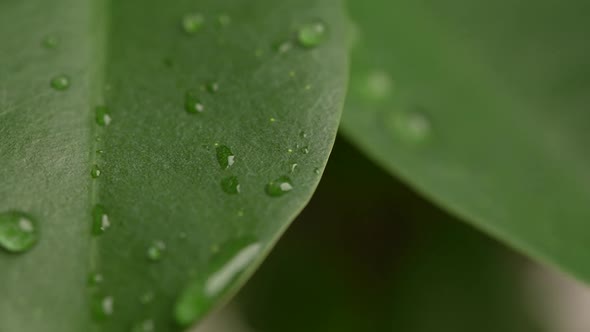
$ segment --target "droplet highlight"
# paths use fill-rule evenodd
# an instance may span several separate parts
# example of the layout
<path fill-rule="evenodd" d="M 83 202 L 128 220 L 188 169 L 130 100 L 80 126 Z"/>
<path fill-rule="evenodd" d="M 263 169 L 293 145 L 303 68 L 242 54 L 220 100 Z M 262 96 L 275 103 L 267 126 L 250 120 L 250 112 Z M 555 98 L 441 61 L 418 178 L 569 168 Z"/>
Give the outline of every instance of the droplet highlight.
<path fill-rule="evenodd" d="M 53 89 L 59 91 L 64 91 L 68 89 L 69 89 L 71 83 L 70 78 L 66 75 L 59 75 L 50 80 L 50 84 Z"/>
<path fill-rule="evenodd" d="M 92 235 L 100 235 L 104 233 L 111 225 L 107 212 L 104 206 L 100 204 L 96 204 L 92 211 Z"/>
<path fill-rule="evenodd" d="M 240 185 L 237 176 L 228 176 L 230 177 L 223 178 L 221 181 L 221 185 L 222 189 L 225 193 L 233 195 L 241 193 L 240 192 Z"/>
<path fill-rule="evenodd" d="M 155 241 L 148 247 L 147 252 L 147 258 L 151 261 L 156 262 L 161 260 L 166 249 L 166 246 L 164 242 L 160 241 Z"/>
<path fill-rule="evenodd" d="M 265 189 L 267 194 L 272 197 L 279 197 L 293 190 L 293 185 L 289 177 L 283 176 L 279 178 L 272 181 L 267 184 Z"/>
<path fill-rule="evenodd" d="M 428 117 L 424 113 L 417 111 L 408 111 L 404 112 L 397 112 L 392 114 L 392 127 L 395 133 L 402 139 L 409 142 L 421 142 L 427 140 L 431 133 L 431 123 Z"/>
<path fill-rule="evenodd" d="M 189 113 L 195 114 L 196 113 L 202 113 L 205 109 L 205 108 L 198 95 L 195 91 L 187 91 L 185 95 L 185 110 Z"/>
<path fill-rule="evenodd" d="M 220 166 L 223 170 L 227 169 L 232 166 L 235 162 L 235 155 L 234 155 L 229 147 L 225 145 L 217 145 L 216 148 L 216 154 L 217 160 Z"/>
<path fill-rule="evenodd" d="M 325 39 L 327 34 L 327 30 L 325 25 L 321 22 L 314 22 L 303 25 L 300 29 L 297 34 L 297 39 L 300 45 L 306 48 L 312 48 L 316 47 L 322 43 Z"/>
<path fill-rule="evenodd" d="M 32 248 L 37 243 L 39 236 L 37 222 L 29 215 L 19 211 L 8 211 L 0 213 L 0 246 L 9 252 L 18 253 L 24 252 Z"/>
<path fill-rule="evenodd" d="M 102 173 L 102 172 L 98 165 L 96 165 L 96 164 L 92 166 L 91 171 L 90 173 L 92 178 L 95 179 L 99 177 Z"/>
<path fill-rule="evenodd" d="M 111 115 L 111 112 L 109 108 L 105 106 L 97 106 L 95 110 L 95 117 L 96 123 L 100 126 L 107 126 L 111 123 L 112 119 L 110 113 Z"/>

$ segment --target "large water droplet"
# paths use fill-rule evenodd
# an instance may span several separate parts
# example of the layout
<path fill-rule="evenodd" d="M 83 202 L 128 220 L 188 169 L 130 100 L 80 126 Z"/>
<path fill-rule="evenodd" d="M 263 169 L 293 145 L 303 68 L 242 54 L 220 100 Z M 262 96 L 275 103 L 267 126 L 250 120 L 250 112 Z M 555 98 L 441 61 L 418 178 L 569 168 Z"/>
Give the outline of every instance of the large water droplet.
<path fill-rule="evenodd" d="M 323 42 L 326 38 L 327 30 L 325 26 L 322 22 L 313 22 L 305 25 L 300 28 L 297 35 L 298 42 L 304 47 L 308 48 L 312 48 L 317 46 Z"/>
<path fill-rule="evenodd" d="M 105 106 L 97 106 L 95 110 L 96 115 L 95 120 L 96 118 L 96 123 L 101 126 L 106 126 L 110 124 L 112 120 L 110 113 L 111 113 L 109 108 Z"/>
<path fill-rule="evenodd" d="M 61 91 L 67 90 L 70 86 L 71 82 L 70 83 L 70 78 L 66 75 L 61 75 L 54 77 L 50 82 L 51 87 L 56 90 Z"/>
<path fill-rule="evenodd" d="M 205 278 L 198 278 L 188 285 L 181 294 L 176 303 L 175 310 L 175 316 L 177 323 L 183 326 L 188 326 L 198 318 L 204 312 L 209 308 L 215 298 L 219 297 L 241 274 L 254 260 L 258 256 L 263 246 L 258 242 L 250 242 L 245 246 L 242 245 L 238 246 L 242 241 L 237 241 L 223 246 L 216 258 L 210 265 L 213 271 Z"/>
<path fill-rule="evenodd" d="M 90 173 L 92 178 L 96 179 L 97 178 L 102 174 L 102 172 L 98 165 L 95 164 L 91 169 L 91 171 Z"/>
<path fill-rule="evenodd" d="M 240 185 L 237 176 L 230 176 L 221 180 L 221 184 L 222 190 L 228 194 L 239 194 L 240 192 Z"/>
<path fill-rule="evenodd" d="M 185 110 L 189 113 L 200 113 L 204 111 L 204 106 L 198 96 L 198 93 L 194 91 L 187 91 L 185 95 Z"/>
<path fill-rule="evenodd" d="M 182 19 L 181 24 L 184 31 L 188 34 L 194 34 L 198 32 L 204 26 L 205 20 L 203 15 L 199 13 L 190 13 L 185 15 Z"/>
<path fill-rule="evenodd" d="M 267 194 L 272 197 L 279 197 L 291 191 L 293 187 L 292 183 L 289 177 L 283 176 L 279 178 L 268 183 L 265 189 Z"/>
<path fill-rule="evenodd" d="M 100 204 L 96 204 L 92 211 L 92 217 L 93 221 L 92 228 L 92 235 L 100 235 L 104 233 L 110 226 L 110 222 L 109 217 L 104 206 Z"/>
<path fill-rule="evenodd" d="M 47 49 L 53 49 L 57 47 L 59 43 L 59 39 L 55 36 L 53 35 L 49 35 L 42 39 L 42 46 Z"/>
<path fill-rule="evenodd" d="M 232 166 L 235 162 L 235 155 L 234 155 L 229 147 L 224 145 L 217 145 L 216 148 L 216 154 L 218 162 L 221 168 L 225 170 L 226 169 Z"/>
<path fill-rule="evenodd" d="M 155 241 L 148 247 L 147 252 L 147 258 L 150 260 L 155 262 L 161 260 L 164 252 L 166 250 L 166 246 L 164 242 L 160 241 Z"/>
<path fill-rule="evenodd" d="M 111 296 L 102 296 L 98 294 L 95 294 L 92 299 L 92 310 L 93 316 L 96 321 L 103 321 L 114 313 L 114 298 Z"/>
<path fill-rule="evenodd" d="M 0 246 L 8 251 L 16 253 L 23 252 L 33 247 L 38 240 L 39 235 L 36 221 L 31 216 L 19 211 L 8 211 L 0 213 Z"/>
<path fill-rule="evenodd" d="M 411 142 L 420 142 L 425 140 L 431 135 L 431 123 L 427 116 L 421 112 L 417 111 L 407 111 L 403 112 L 397 112 L 392 114 L 392 127 L 397 135 L 404 140 Z"/>

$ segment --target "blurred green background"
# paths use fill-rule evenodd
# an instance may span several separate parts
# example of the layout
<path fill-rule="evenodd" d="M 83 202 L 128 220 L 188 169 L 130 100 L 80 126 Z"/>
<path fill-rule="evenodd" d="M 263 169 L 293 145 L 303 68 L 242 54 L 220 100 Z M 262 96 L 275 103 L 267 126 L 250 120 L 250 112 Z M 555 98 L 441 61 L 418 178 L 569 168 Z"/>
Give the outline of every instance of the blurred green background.
<path fill-rule="evenodd" d="M 366 159 L 341 136 L 336 144 L 324 177 L 312 201 L 287 232 L 265 263 L 234 301 L 207 320 L 197 331 L 202 332 L 264 332 L 335 331 L 474 332 L 511 331 L 577 332 L 590 331 L 581 301 L 589 297 L 584 286 L 539 266 L 452 217 L 424 200 L 411 190 Z"/>

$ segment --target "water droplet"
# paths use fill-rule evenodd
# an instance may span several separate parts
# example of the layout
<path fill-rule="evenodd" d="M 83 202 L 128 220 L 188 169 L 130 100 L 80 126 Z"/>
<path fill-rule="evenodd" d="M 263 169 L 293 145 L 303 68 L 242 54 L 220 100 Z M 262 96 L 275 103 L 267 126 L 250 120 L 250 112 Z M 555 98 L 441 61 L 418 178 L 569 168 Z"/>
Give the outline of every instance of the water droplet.
<path fill-rule="evenodd" d="M 92 235 L 101 235 L 111 226 L 110 222 L 109 217 L 104 206 L 100 204 L 96 204 L 92 211 L 92 217 L 93 221 L 92 226 Z"/>
<path fill-rule="evenodd" d="M 104 154 L 104 150 L 99 149 L 99 150 L 96 151 L 96 153 L 100 154 Z"/>
<path fill-rule="evenodd" d="M 187 91 L 185 95 L 185 110 L 189 113 L 200 113 L 204 111 L 204 106 L 201 102 L 196 92 L 192 91 Z"/>
<path fill-rule="evenodd" d="M 39 236 L 36 221 L 28 215 L 19 211 L 8 211 L 0 213 L 0 246 L 8 251 L 16 253 L 24 252 L 33 247 L 38 240 Z"/>
<path fill-rule="evenodd" d="M 307 48 L 312 48 L 317 46 L 323 42 L 326 37 L 327 31 L 325 25 L 321 22 L 314 22 L 305 25 L 300 28 L 297 35 L 297 38 L 300 45 Z"/>
<path fill-rule="evenodd" d="M 224 13 L 217 16 L 217 21 L 219 25 L 223 27 L 228 26 L 231 22 L 231 17 L 227 14 Z"/>
<path fill-rule="evenodd" d="M 70 78 L 66 75 L 61 75 L 54 77 L 50 82 L 51 87 L 56 90 L 61 91 L 67 90 L 70 86 L 71 82 L 70 83 Z"/>
<path fill-rule="evenodd" d="M 219 88 L 219 84 L 216 82 L 211 82 L 206 85 L 207 90 L 211 93 L 215 93 L 218 92 Z"/>
<path fill-rule="evenodd" d="M 42 46 L 47 49 L 52 49 L 56 48 L 59 44 L 59 40 L 56 36 L 50 35 L 49 35 L 42 39 Z"/>
<path fill-rule="evenodd" d="M 301 148 L 301 152 L 304 154 L 308 154 L 310 151 L 308 146 L 305 146 Z"/>
<path fill-rule="evenodd" d="M 132 329 L 131 332 L 151 332 L 155 331 L 155 325 L 153 320 L 149 319 L 135 325 Z"/>
<path fill-rule="evenodd" d="M 139 301 L 141 304 L 146 305 L 150 303 L 154 300 L 155 296 L 153 292 L 152 291 L 148 291 L 140 296 Z"/>
<path fill-rule="evenodd" d="M 321 175 L 321 171 L 320 168 L 315 168 L 314 171 L 314 173 L 319 175 L 320 173 Z"/>
<path fill-rule="evenodd" d="M 216 150 L 216 154 L 218 162 L 221 168 L 225 170 L 232 166 L 235 162 L 235 156 L 232 152 L 230 148 L 224 145 L 217 145 Z"/>
<path fill-rule="evenodd" d="M 292 163 L 294 164 L 291 164 L 290 168 L 290 172 L 293 173 L 298 166 L 298 164 L 296 163 Z"/>
<path fill-rule="evenodd" d="M 379 69 L 368 74 L 363 87 L 361 91 L 368 99 L 377 101 L 386 99 L 392 94 L 393 88 L 393 81 L 388 73 Z"/>
<path fill-rule="evenodd" d="M 305 131 L 301 131 L 300 133 L 300 137 L 303 138 L 307 138 L 308 136 L 306 132 Z"/>
<path fill-rule="evenodd" d="M 104 106 L 99 106 L 95 108 L 96 118 L 96 123 L 100 126 L 108 126 L 111 122 L 112 119 L 110 115 L 110 110 L 108 107 Z"/>
<path fill-rule="evenodd" d="M 293 45 L 291 41 L 281 41 L 283 42 L 276 43 L 274 46 L 275 51 L 280 54 L 283 54 L 287 52 L 292 49 Z"/>
<path fill-rule="evenodd" d="M 289 153 L 293 153 L 294 151 L 292 148 L 288 148 L 287 151 Z"/>
<path fill-rule="evenodd" d="M 187 326 L 194 322 L 204 312 L 209 308 L 214 299 L 220 296 L 242 273 L 256 258 L 262 249 L 262 245 L 258 242 L 250 242 L 246 245 L 241 245 L 242 241 L 237 241 L 223 246 L 221 251 L 217 254 L 215 259 L 209 265 L 212 271 L 206 278 L 199 277 L 192 282 L 186 287 L 177 300 L 175 307 L 175 318 L 178 324 L 183 326 Z"/>
<path fill-rule="evenodd" d="M 108 317 L 112 315 L 114 311 L 114 298 L 111 296 L 102 296 L 98 294 L 94 294 L 92 301 L 92 308 L 93 316 L 96 321 L 104 321 Z"/>
<path fill-rule="evenodd" d="M 272 117 L 268 119 L 270 120 L 269 121 L 272 123 L 276 122 L 277 120 L 273 117 Z"/>
<path fill-rule="evenodd" d="M 102 174 L 101 170 L 98 165 L 95 164 L 91 169 L 91 171 L 90 173 L 92 178 L 96 179 L 97 178 Z"/>
<path fill-rule="evenodd" d="M 188 34 L 194 34 L 198 32 L 204 26 L 205 20 L 203 15 L 199 13 L 190 13 L 185 15 L 182 19 L 181 24 L 184 31 Z"/>
<path fill-rule="evenodd" d="M 266 187 L 266 192 L 269 196 L 274 197 L 279 197 L 291 191 L 293 187 L 292 183 L 289 177 L 283 176 L 279 178 L 268 183 Z"/>
<path fill-rule="evenodd" d="M 402 139 L 413 142 L 418 142 L 423 141 L 429 137 L 431 132 L 431 126 L 430 121 L 427 116 L 420 112 L 416 111 L 408 111 L 404 112 L 395 112 L 392 116 L 392 126 L 394 130 Z"/>
<path fill-rule="evenodd" d="M 289 73 L 289 77 L 294 78 L 296 76 L 296 72 L 294 71 L 290 71 Z"/>
<path fill-rule="evenodd" d="M 155 241 L 148 247 L 147 254 L 147 258 L 152 261 L 160 261 L 166 248 L 166 246 L 164 242 L 160 241 Z"/>
<path fill-rule="evenodd" d="M 306 90 L 307 91 L 311 89 L 311 85 L 307 84 L 306 86 L 305 84 L 304 90 Z"/>
<path fill-rule="evenodd" d="M 230 176 L 221 180 L 221 186 L 223 191 L 229 194 L 239 194 L 240 192 L 240 185 L 237 177 L 235 176 Z"/>
<path fill-rule="evenodd" d="M 104 281 L 104 279 L 103 275 L 97 272 L 93 272 L 92 274 L 91 272 L 88 278 L 88 286 L 93 287 L 94 287 L 100 284 Z"/>

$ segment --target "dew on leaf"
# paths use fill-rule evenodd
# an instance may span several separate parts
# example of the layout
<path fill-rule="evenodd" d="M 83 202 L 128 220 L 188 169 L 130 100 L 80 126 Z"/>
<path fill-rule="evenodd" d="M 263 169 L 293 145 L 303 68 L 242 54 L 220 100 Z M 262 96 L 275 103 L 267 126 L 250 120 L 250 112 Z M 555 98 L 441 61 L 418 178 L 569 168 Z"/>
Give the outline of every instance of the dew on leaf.
<path fill-rule="evenodd" d="M 183 16 L 181 23 L 181 25 L 184 31 L 188 34 L 194 34 L 201 30 L 204 25 L 205 21 L 205 19 L 203 15 L 199 13 L 190 13 Z"/>
<path fill-rule="evenodd" d="M 315 168 L 314 171 L 314 173 L 318 175 L 322 173 L 321 172 L 320 168 Z"/>
<path fill-rule="evenodd" d="M 91 177 L 95 179 L 99 177 L 102 173 L 102 172 L 98 165 L 96 165 L 96 164 L 92 166 L 90 174 L 91 174 Z"/>
<path fill-rule="evenodd" d="M 273 48 L 277 53 L 282 54 L 287 53 L 288 51 L 292 49 L 293 45 L 291 41 L 287 40 L 288 41 L 282 41 L 278 43 L 275 44 Z"/>
<path fill-rule="evenodd" d="M 111 123 L 112 119 L 110 115 L 110 113 L 111 113 L 109 108 L 105 106 L 97 106 L 95 110 L 95 117 L 96 123 L 100 126 L 107 126 Z"/>
<path fill-rule="evenodd" d="M 155 262 L 161 260 L 164 252 L 166 250 L 166 246 L 164 242 L 160 241 L 155 241 L 148 247 L 146 255 L 148 259 Z"/>
<path fill-rule="evenodd" d="M 234 155 L 229 147 L 225 145 L 217 145 L 216 148 L 216 154 L 217 160 L 220 166 L 223 170 L 227 169 L 232 166 L 235 162 L 235 155 Z"/>
<path fill-rule="evenodd" d="M 375 70 L 368 74 L 365 80 L 364 86 L 362 86 L 362 94 L 368 99 L 377 101 L 385 99 L 391 95 L 393 90 L 393 81 L 388 73 L 382 70 Z"/>
<path fill-rule="evenodd" d="M 310 151 L 308 146 L 305 146 L 301 148 L 301 152 L 304 154 L 308 154 Z"/>
<path fill-rule="evenodd" d="M 219 84 L 216 82 L 210 82 L 206 84 L 206 89 L 211 93 L 217 93 L 219 89 Z"/>
<path fill-rule="evenodd" d="M 223 27 L 228 26 L 231 22 L 231 18 L 228 14 L 222 13 L 224 14 L 219 14 L 217 17 L 217 21 L 219 25 Z"/>
<path fill-rule="evenodd" d="M 0 247 L 1 247 L 10 252 L 16 253 L 25 252 L 34 246 L 38 240 L 39 234 L 36 221 L 30 216 L 22 212 L 14 210 L 0 213 Z"/>
<path fill-rule="evenodd" d="M 265 190 L 268 195 L 272 197 L 280 197 L 294 189 L 290 178 L 286 176 L 283 176 L 269 182 L 266 186 Z"/>
<path fill-rule="evenodd" d="M 104 281 L 104 279 L 103 275 L 97 272 L 93 272 L 89 274 L 88 279 L 88 286 L 93 287 L 94 287 L 100 284 Z"/>
<path fill-rule="evenodd" d="M 51 87 L 55 90 L 62 91 L 66 90 L 70 87 L 71 81 L 70 83 L 70 78 L 66 75 L 59 75 L 51 79 L 50 83 Z"/>
<path fill-rule="evenodd" d="M 49 36 L 44 37 L 42 41 L 42 46 L 47 49 L 52 49 L 56 48 L 59 44 L 59 40 L 56 36 L 52 35 L 47 35 Z"/>
<path fill-rule="evenodd" d="M 188 326 L 201 316 L 200 315 L 208 309 L 215 299 L 219 297 L 242 273 L 255 259 L 262 249 L 262 245 L 258 242 L 250 242 L 246 245 L 238 245 L 243 241 L 236 241 L 223 246 L 216 255 L 216 259 L 209 264 L 212 270 L 203 277 L 199 277 L 187 285 L 177 300 L 175 307 L 175 319 L 178 324 L 182 326 Z"/>
<path fill-rule="evenodd" d="M 100 235 L 104 233 L 110 226 L 110 222 L 109 217 L 106 210 L 104 206 L 100 204 L 96 204 L 92 211 L 92 235 Z"/>
<path fill-rule="evenodd" d="M 299 166 L 298 165 L 297 163 L 292 163 L 294 164 L 291 164 L 290 168 L 290 172 L 293 173 L 294 173 L 295 169 Z"/>
<path fill-rule="evenodd" d="M 144 321 L 143 321 L 133 326 L 131 332 L 151 332 L 155 331 L 155 325 L 153 320 L 149 319 Z"/>
<path fill-rule="evenodd" d="M 392 128 L 397 135 L 402 139 L 411 142 L 421 142 L 427 139 L 431 133 L 431 124 L 429 119 L 424 113 L 417 111 L 404 111 L 393 113 L 391 123 Z"/>
<path fill-rule="evenodd" d="M 111 296 L 103 296 L 99 294 L 95 294 L 92 299 L 92 310 L 93 318 L 97 321 L 103 321 L 114 313 L 114 298 Z"/>
<path fill-rule="evenodd" d="M 321 22 L 314 22 L 303 25 L 299 30 L 297 34 L 297 39 L 300 45 L 306 48 L 312 48 L 317 46 L 321 44 L 325 40 L 327 32 L 325 25 Z"/>
<path fill-rule="evenodd" d="M 195 91 L 187 91 L 185 95 L 185 110 L 189 113 L 200 113 L 204 111 L 204 106 L 201 101 L 198 95 Z"/>
<path fill-rule="evenodd" d="M 237 176 L 231 176 L 224 178 L 221 180 L 221 184 L 222 190 L 228 194 L 239 194 L 240 192 L 240 185 Z"/>
<path fill-rule="evenodd" d="M 308 136 L 306 132 L 304 131 L 300 131 L 299 137 L 300 136 L 302 138 L 307 138 Z"/>

